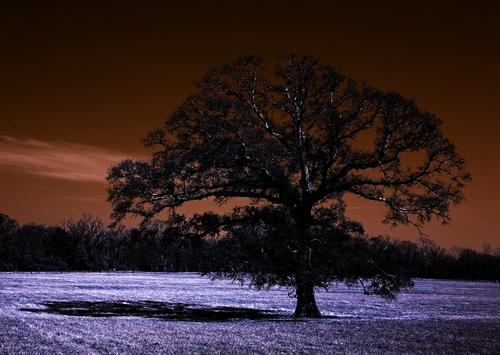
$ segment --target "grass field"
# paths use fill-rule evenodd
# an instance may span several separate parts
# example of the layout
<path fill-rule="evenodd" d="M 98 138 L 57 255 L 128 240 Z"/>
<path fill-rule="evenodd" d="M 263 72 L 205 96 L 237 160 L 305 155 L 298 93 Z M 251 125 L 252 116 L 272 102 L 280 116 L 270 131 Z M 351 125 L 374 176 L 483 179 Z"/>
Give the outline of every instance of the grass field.
<path fill-rule="evenodd" d="M 416 288 L 400 294 L 396 301 L 388 301 L 363 295 L 359 289 L 349 289 L 340 285 L 327 292 L 317 291 L 317 302 L 325 318 L 300 320 L 292 319 L 294 299 L 289 298 L 286 290 L 277 288 L 259 292 L 227 282 L 213 282 L 192 273 L 0 273 L 0 353 L 13 354 L 30 353 L 136 353 L 353 353 L 500 353 L 500 285 L 494 283 L 432 280 L 416 280 Z"/>

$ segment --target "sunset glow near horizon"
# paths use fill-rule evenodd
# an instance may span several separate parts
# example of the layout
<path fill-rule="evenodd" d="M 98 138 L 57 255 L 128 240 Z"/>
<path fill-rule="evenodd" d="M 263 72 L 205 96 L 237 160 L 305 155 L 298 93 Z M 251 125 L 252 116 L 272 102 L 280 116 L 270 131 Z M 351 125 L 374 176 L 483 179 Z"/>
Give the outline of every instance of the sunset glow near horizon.
<path fill-rule="evenodd" d="M 250 53 L 272 58 L 287 51 L 312 54 L 337 67 L 348 76 L 384 90 L 393 90 L 415 99 L 418 105 L 442 118 L 445 135 L 454 141 L 474 179 L 465 189 L 466 201 L 451 210 L 452 222 L 445 226 L 433 221 L 423 230 L 440 245 L 481 248 L 484 242 L 500 248 L 500 167 L 498 155 L 500 151 L 500 66 L 500 17 L 488 2 L 475 3 L 474 7 L 422 4 L 410 10 L 389 5 L 342 5 L 331 2 L 317 5 L 258 2 L 235 4 L 216 1 L 199 5 L 188 2 L 178 5 L 153 3 L 129 5 L 125 2 L 67 4 L 5 3 L 0 5 L 0 40 L 3 46 L 0 61 L 0 211 L 19 221 L 53 224 L 88 212 L 109 221 L 111 206 L 106 201 L 106 170 L 123 159 L 146 159 L 151 153 L 141 146 L 140 140 L 150 129 L 161 127 L 163 121 L 195 88 L 194 83 L 212 66 L 229 62 L 239 55 Z M 347 196 L 349 215 L 362 222 L 368 234 L 387 234 L 395 238 L 414 240 L 419 233 L 412 227 L 393 228 L 382 224 L 384 207 Z M 227 210 L 232 206 L 219 207 L 209 200 L 183 206 L 179 211 L 190 214 L 208 209 Z"/>

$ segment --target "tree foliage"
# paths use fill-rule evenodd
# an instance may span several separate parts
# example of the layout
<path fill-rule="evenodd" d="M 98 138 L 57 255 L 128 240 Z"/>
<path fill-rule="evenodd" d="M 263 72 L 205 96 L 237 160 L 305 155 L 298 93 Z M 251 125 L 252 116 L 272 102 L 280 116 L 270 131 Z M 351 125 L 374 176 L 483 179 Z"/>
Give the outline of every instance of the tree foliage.
<path fill-rule="evenodd" d="M 145 139 L 145 146 L 158 148 L 151 161 L 125 161 L 111 170 L 108 178 L 111 183 L 109 198 L 114 207 L 114 218 L 121 219 L 128 213 L 150 218 L 166 208 L 178 206 L 187 201 L 213 197 L 223 200 L 232 197 L 247 197 L 296 208 L 304 204 L 315 206 L 330 200 L 339 201 L 346 192 L 385 204 L 388 210 L 387 222 L 423 224 L 433 216 L 448 222 L 450 204 L 460 202 L 463 197 L 461 190 L 470 177 L 464 168 L 464 161 L 457 153 L 454 146 L 442 133 L 440 120 L 434 115 L 418 108 L 413 101 L 393 92 L 385 92 L 347 78 L 332 67 L 308 56 L 288 55 L 280 61 L 272 78 L 266 78 L 261 59 L 249 56 L 240 58 L 230 65 L 221 66 L 209 71 L 198 85 L 198 91 L 187 99 L 166 121 L 163 129 L 152 131 Z"/>
<path fill-rule="evenodd" d="M 214 278 L 229 278 L 243 283 L 249 282 L 258 289 L 276 285 L 284 286 L 295 292 L 296 281 L 295 274 L 300 273 L 306 263 L 309 270 L 310 280 L 316 287 L 328 289 L 332 283 L 343 283 L 354 285 L 360 282 L 366 294 L 374 294 L 393 299 L 396 292 L 403 287 L 411 287 L 413 284 L 402 264 L 396 262 L 395 257 L 400 254 L 396 245 L 383 238 L 367 238 L 360 224 L 346 219 L 342 213 L 335 214 L 329 209 L 321 209 L 317 211 L 316 223 L 310 229 L 310 240 L 304 240 L 292 217 L 287 210 L 267 206 L 262 208 L 256 207 L 238 208 L 232 214 L 222 218 L 221 225 L 226 235 L 215 242 L 212 253 L 214 257 L 207 274 Z M 307 244 L 307 252 L 304 256 L 301 252 L 306 247 L 302 244 Z"/>

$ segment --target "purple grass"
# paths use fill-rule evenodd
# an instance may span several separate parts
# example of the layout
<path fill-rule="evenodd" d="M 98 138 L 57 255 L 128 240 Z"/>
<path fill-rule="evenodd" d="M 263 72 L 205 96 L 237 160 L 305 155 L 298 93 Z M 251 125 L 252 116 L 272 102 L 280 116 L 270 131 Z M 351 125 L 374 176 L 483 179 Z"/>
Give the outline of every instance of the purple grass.
<path fill-rule="evenodd" d="M 364 296 L 359 288 L 349 289 L 341 285 L 335 286 L 328 292 L 318 290 L 317 299 L 319 308 L 326 317 L 322 319 L 294 320 L 291 316 L 295 305 L 285 289 L 274 288 L 268 291 L 257 291 L 226 282 L 212 282 L 193 273 L 0 273 L 0 353 L 14 354 L 27 353 L 224 353 L 421 353 L 500 353 L 500 285 L 495 283 L 433 280 L 416 280 L 415 288 L 399 295 L 396 301 L 387 301 L 379 298 Z M 181 304 L 190 309 L 199 308 L 214 310 L 240 308 L 265 311 L 275 316 L 261 319 L 233 318 L 211 321 L 204 318 L 197 321 L 157 317 L 154 309 L 145 316 L 136 311 L 128 314 L 110 312 L 97 317 L 76 315 L 66 315 L 46 312 L 46 304 L 99 305 L 101 309 L 109 304 L 119 305 L 118 310 L 128 309 L 133 305 L 153 305 L 162 309 L 162 305 Z"/>

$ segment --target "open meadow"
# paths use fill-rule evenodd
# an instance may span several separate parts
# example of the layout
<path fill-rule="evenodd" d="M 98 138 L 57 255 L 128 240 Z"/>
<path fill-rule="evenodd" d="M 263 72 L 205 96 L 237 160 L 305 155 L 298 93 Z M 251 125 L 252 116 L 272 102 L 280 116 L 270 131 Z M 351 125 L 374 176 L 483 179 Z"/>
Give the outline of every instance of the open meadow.
<path fill-rule="evenodd" d="M 433 280 L 416 280 L 415 288 L 401 293 L 394 302 L 370 296 L 364 296 L 360 289 L 337 285 L 329 291 L 317 291 L 317 301 L 324 318 L 296 320 L 291 317 L 295 304 L 285 289 L 274 288 L 270 290 L 257 292 L 245 286 L 219 281 L 213 282 L 194 273 L 0 273 L 0 354 L 42 353 L 219 353 L 480 353 L 489 354 L 500 353 L 500 285 L 495 283 Z"/>

